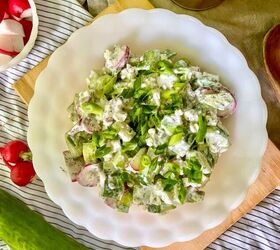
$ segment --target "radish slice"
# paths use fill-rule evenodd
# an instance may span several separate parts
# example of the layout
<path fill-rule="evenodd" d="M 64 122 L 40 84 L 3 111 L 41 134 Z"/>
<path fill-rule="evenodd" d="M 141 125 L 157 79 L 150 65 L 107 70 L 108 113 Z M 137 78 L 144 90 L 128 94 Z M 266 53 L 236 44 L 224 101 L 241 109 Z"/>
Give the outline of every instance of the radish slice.
<path fill-rule="evenodd" d="M 11 52 L 20 52 L 24 48 L 24 44 L 23 37 L 19 36 L 16 36 L 0 35 L 0 49 Z"/>
<path fill-rule="evenodd" d="M 24 31 L 25 37 L 23 39 L 25 45 L 28 41 L 30 37 L 32 29 L 32 21 L 26 20 L 27 19 L 23 19 L 19 22 L 22 24 Z"/>
<path fill-rule="evenodd" d="M 210 88 L 200 88 L 195 91 L 198 93 L 198 98 L 200 97 L 200 93 L 205 96 L 206 95 L 211 95 L 216 94 L 218 95 L 220 91 L 225 93 L 229 95 L 232 100 L 227 106 L 222 109 L 217 108 L 217 115 L 221 118 L 225 118 L 234 113 L 236 109 L 237 104 L 236 100 L 234 96 L 227 88 L 223 87 L 218 91 L 219 90 L 214 90 Z M 208 105 L 212 106 L 211 104 L 207 103 Z"/>
<path fill-rule="evenodd" d="M 10 14 L 18 21 L 19 21 L 24 18 L 31 17 L 32 15 L 32 13 L 28 0 L 9 0 L 8 9 Z"/>
<path fill-rule="evenodd" d="M 22 24 L 16 21 L 17 20 L 10 19 L 6 19 L 2 21 L 0 25 L 0 35 L 18 35 L 23 37 L 25 36 Z"/>
<path fill-rule="evenodd" d="M 237 107 L 237 103 L 236 99 L 232 93 L 226 88 L 222 88 L 226 91 L 232 96 L 233 100 L 233 102 L 232 102 L 223 110 L 218 110 L 218 113 L 217 113 L 219 117 L 224 118 L 228 117 L 229 116 L 235 112 Z"/>
<path fill-rule="evenodd" d="M 13 47 L 12 42 L 13 36 L 4 35 L 0 35 L 0 49 L 7 51 L 13 51 Z M 22 38 L 21 39 L 22 41 Z"/>
<path fill-rule="evenodd" d="M 0 54 L 0 65 L 4 65 L 8 63 L 12 60 L 12 57 L 8 55 L 2 54 Z"/>
<path fill-rule="evenodd" d="M 77 180 L 80 185 L 85 186 L 91 187 L 96 186 L 99 182 L 100 178 L 99 169 L 99 165 L 97 164 L 89 164 L 91 165 L 86 165 L 77 176 Z"/>
<path fill-rule="evenodd" d="M 115 68 L 123 68 L 126 64 L 130 55 L 130 50 L 128 46 L 126 46 L 124 52 L 124 53 L 121 58 L 120 58 L 118 62 L 115 66 Z"/>
<path fill-rule="evenodd" d="M 13 41 L 12 39 L 13 51 L 17 52 L 21 52 L 23 50 L 24 46 L 24 42 L 23 37 L 18 36 L 14 36 Z"/>

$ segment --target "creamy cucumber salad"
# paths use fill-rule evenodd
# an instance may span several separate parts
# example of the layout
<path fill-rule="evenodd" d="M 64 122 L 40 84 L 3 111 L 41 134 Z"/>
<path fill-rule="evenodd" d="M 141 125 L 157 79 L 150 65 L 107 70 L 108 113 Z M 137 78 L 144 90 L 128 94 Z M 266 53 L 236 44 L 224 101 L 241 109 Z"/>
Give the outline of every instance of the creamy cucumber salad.
<path fill-rule="evenodd" d="M 214 166 L 220 155 L 230 147 L 229 133 L 220 120 L 233 113 L 236 107 L 236 102 L 234 97 L 228 89 L 220 83 L 218 76 L 201 71 L 199 67 L 191 65 L 187 59 L 177 57 L 175 52 L 168 50 L 160 50 L 156 49 L 147 51 L 142 56 L 134 56 L 127 45 L 116 45 L 113 49 L 104 51 L 105 65 L 101 70 L 93 70 L 86 81 L 87 89 L 75 95 L 74 100 L 68 109 L 73 126 L 65 135 L 68 150 L 64 154 L 66 165 L 66 169 L 72 180 L 89 187 L 100 186 L 100 194 L 108 205 L 122 212 L 128 212 L 131 205 L 139 205 L 150 212 L 155 213 L 163 213 L 181 204 L 187 203 L 200 202 L 204 196 L 203 188 L 209 179 Z"/>

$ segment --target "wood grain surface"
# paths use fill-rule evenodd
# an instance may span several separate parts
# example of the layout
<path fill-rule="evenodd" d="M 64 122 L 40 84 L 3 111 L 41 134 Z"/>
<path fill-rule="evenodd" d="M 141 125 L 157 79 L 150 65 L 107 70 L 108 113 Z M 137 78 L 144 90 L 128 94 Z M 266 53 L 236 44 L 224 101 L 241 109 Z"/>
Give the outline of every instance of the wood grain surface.
<path fill-rule="evenodd" d="M 197 238 L 188 242 L 176 243 L 164 248 L 159 248 L 162 250 L 190 250 L 203 249 L 209 245 L 213 241 L 227 229 L 245 214 L 248 212 L 276 188 L 280 183 L 280 152 L 270 140 L 269 140 L 266 152 L 263 158 L 261 171 L 259 176 L 255 183 L 250 188 L 246 198 L 242 204 L 231 213 L 225 221 L 218 226 L 205 232 Z M 20 79 L 13 86 L 16 91 L 27 105 L 33 96 L 35 83 L 38 76 L 47 65 L 48 58 L 47 58 L 39 64 Z M 127 8 L 137 7 L 139 8 L 150 9 L 154 7 L 146 0 L 117 0 L 116 2 L 101 13 L 98 16 L 111 13 L 115 13 Z M 140 250 L 149 250 L 154 249 L 143 246 Z"/>

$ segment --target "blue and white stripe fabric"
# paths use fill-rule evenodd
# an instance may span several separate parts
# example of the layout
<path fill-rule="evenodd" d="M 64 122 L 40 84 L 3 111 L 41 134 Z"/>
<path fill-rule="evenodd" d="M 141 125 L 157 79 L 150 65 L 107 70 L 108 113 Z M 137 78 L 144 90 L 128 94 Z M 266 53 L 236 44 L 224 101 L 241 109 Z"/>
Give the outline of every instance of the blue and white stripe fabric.
<path fill-rule="evenodd" d="M 11 140 L 17 139 L 26 140 L 26 136 L 28 124 L 27 108 L 12 88 L 12 84 L 67 40 L 68 37 L 77 29 L 85 25 L 94 18 L 75 0 L 35 0 L 40 21 L 38 37 L 34 47 L 26 59 L 25 59 L 15 67 L 4 72 L 0 73 L 0 147 Z M 254 209 L 240 220 L 207 248 L 210 249 L 280 249 L 280 187 Z M 92 249 L 116 250 L 129 249 L 114 242 L 101 240 L 93 236 L 85 229 L 72 223 L 63 213 L 61 209 L 49 199 L 44 189 L 42 181 L 37 178 L 34 182 L 26 187 L 19 188 L 12 184 L 9 177 L 9 171 L 0 159 L 0 188 L 4 189 L 22 200 L 32 209 L 42 214 L 46 219 L 49 222 L 59 229 Z M 0 249 L 8 249 L 5 243 L 0 241 Z"/>

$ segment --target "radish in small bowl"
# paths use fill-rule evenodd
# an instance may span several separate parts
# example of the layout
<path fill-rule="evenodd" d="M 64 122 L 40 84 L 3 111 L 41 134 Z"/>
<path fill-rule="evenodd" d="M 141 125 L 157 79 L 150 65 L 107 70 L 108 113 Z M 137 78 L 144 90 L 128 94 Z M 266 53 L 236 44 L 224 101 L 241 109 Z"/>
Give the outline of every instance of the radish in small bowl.
<path fill-rule="evenodd" d="M 0 3 L 0 72 L 5 70 L 10 67 L 14 66 L 26 57 L 33 47 L 37 36 L 38 30 L 38 18 L 35 4 L 33 0 L 1 0 Z"/>

